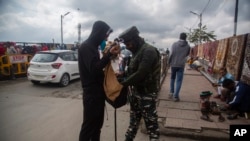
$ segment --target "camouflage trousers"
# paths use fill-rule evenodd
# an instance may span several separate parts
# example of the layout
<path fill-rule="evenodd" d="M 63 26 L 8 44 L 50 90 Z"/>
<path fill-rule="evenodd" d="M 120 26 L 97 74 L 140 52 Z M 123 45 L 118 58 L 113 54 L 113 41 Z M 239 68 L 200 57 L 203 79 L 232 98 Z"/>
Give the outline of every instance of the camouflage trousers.
<path fill-rule="evenodd" d="M 141 119 L 143 118 L 146 126 L 147 132 L 149 135 L 150 140 L 154 140 L 157 141 L 159 138 L 159 133 L 158 118 L 156 108 L 156 97 L 157 97 L 156 93 L 144 94 L 139 94 L 139 93 L 135 91 L 129 96 L 130 108 L 130 124 L 125 135 L 126 139 L 125 141 L 133 141 L 133 140 L 135 137 L 140 124 Z"/>

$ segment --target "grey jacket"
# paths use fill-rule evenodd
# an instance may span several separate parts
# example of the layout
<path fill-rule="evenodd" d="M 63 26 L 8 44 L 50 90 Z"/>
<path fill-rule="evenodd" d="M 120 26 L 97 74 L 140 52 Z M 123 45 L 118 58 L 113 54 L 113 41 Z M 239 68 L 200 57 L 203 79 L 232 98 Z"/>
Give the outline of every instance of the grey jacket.
<path fill-rule="evenodd" d="M 190 51 L 190 47 L 188 43 L 186 43 L 188 42 L 184 40 L 180 40 L 176 42 L 172 45 L 170 52 L 169 63 L 171 67 L 183 67 L 184 69 L 186 61 L 187 57 L 188 56 Z"/>

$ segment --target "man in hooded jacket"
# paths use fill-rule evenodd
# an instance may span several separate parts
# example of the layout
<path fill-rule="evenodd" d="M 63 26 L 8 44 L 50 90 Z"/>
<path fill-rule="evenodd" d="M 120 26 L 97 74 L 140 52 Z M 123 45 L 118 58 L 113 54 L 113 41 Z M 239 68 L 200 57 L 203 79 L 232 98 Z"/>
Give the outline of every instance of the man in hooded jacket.
<path fill-rule="evenodd" d="M 184 72 L 185 64 L 187 60 L 187 56 L 188 56 L 190 51 L 190 47 L 187 41 L 186 40 L 187 36 L 186 33 L 181 33 L 180 35 L 180 39 L 172 45 L 170 53 L 169 62 L 169 64 L 171 68 L 171 73 L 170 88 L 170 92 L 169 97 L 171 98 L 173 97 L 175 102 L 177 102 L 180 100 L 179 95 L 179 94 L 182 84 Z M 175 80 L 176 82 L 176 87 L 175 84 Z"/>
<path fill-rule="evenodd" d="M 78 50 L 78 61 L 81 83 L 83 90 L 83 108 L 84 106 L 83 115 L 83 121 L 79 137 L 79 141 L 100 141 L 101 127 L 102 129 L 104 118 L 105 94 L 103 84 L 104 78 L 104 74 L 103 69 L 109 62 L 112 55 L 116 55 L 121 51 L 116 46 L 111 48 L 106 55 L 101 58 L 100 57 L 98 49 L 99 45 L 105 40 L 107 39 L 112 30 L 105 22 L 101 21 L 96 21 L 93 25 L 92 30 L 88 38 L 83 42 Z"/>

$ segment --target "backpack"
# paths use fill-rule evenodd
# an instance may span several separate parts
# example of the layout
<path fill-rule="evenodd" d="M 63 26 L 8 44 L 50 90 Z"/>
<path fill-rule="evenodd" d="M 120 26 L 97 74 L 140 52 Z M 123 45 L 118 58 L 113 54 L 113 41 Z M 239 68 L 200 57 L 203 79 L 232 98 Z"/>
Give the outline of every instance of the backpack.
<path fill-rule="evenodd" d="M 104 89 L 106 96 L 106 100 L 114 109 L 115 107 L 114 113 L 114 117 L 115 137 L 115 141 L 117 141 L 117 124 L 116 120 L 117 118 L 116 109 L 121 107 L 127 104 L 127 97 L 129 93 L 129 88 L 127 87 L 125 87 L 119 83 L 118 79 L 116 76 L 111 64 L 111 62 L 109 62 L 106 66 L 104 72 L 105 75 L 104 80 Z"/>
<path fill-rule="evenodd" d="M 119 108 L 125 105 L 126 105 L 127 101 L 128 91 L 128 87 L 125 87 L 119 83 L 119 82 L 112 67 L 111 62 L 109 62 L 109 64 L 105 67 L 104 74 L 105 74 L 104 81 L 104 88 L 106 96 L 106 100 L 110 105 L 116 109 L 117 108 Z"/>

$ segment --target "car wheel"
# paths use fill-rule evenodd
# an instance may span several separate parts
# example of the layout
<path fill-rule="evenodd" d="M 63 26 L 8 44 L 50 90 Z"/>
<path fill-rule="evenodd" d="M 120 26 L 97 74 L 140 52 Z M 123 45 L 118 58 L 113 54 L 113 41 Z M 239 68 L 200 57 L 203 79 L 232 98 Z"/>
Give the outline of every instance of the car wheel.
<path fill-rule="evenodd" d="M 40 84 L 40 81 L 31 80 L 31 82 L 35 85 Z"/>
<path fill-rule="evenodd" d="M 63 77 L 62 75 L 59 85 L 60 83 L 60 86 L 64 87 L 68 85 L 70 80 L 69 75 L 67 74 L 63 74 Z"/>

